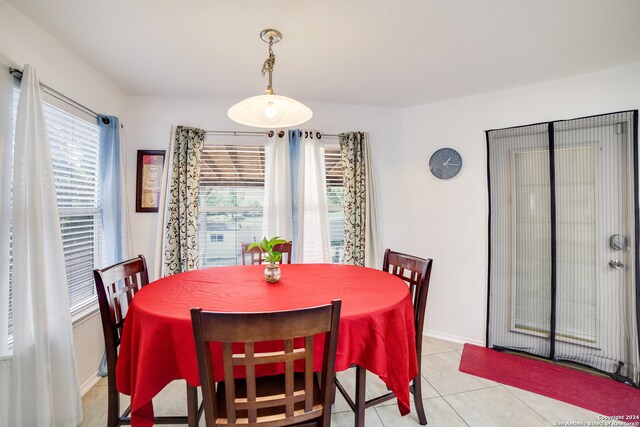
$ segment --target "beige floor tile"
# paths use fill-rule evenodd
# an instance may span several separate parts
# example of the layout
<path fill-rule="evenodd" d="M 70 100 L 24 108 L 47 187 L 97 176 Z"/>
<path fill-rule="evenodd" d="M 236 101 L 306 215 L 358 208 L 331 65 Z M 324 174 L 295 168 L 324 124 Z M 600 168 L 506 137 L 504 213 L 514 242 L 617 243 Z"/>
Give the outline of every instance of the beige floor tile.
<path fill-rule="evenodd" d="M 106 425 L 107 421 L 107 387 L 97 387 L 95 386 L 85 394 L 82 399 L 83 411 L 83 423 L 80 424 L 81 427 L 102 427 Z"/>
<path fill-rule="evenodd" d="M 371 399 L 386 394 L 388 391 L 386 384 L 376 375 L 367 371 L 366 386 L 366 398 Z M 337 377 L 349 393 L 352 398 L 355 398 L 355 368 L 351 368 L 345 371 L 338 372 Z M 439 396 L 438 392 L 430 385 L 423 375 L 422 388 L 423 399 Z M 342 402 L 339 402 L 337 397 L 332 412 L 339 412 L 351 409 L 338 391 L 337 396 L 340 396 Z M 397 405 L 397 400 L 395 398 L 381 404 L 381 406 L 392 405 Z"/>
<path fill-rule="evenodd" d="M 502 386 L 494 387 L 460 393 L 443 397 L 470 427 L 488 427 L 503 426 L 514 427 L 547 426 L 552 425 Z"/>
<path fill-rule="evenodd" d="M 428 423 L 428 427 L 463 427 L 467 425 L 464 422 L 445 400 L 439 397 L 428 399 L 424 399 L 423 402 Z M 391 427 L 420 426 L 419 421 L 412 402 L 412 409 L 411 413 L 405 416 L 401 416 L 397 408 L 392 406 L 377 407 L 375 408 L 382 421 L 386 427 Z"/>
<path fill-rule="evenodd" d="M 423 356 L 422 369 L 422 374 L 439 394 L 443 396 L 498 385 L 495 382 L 461 372 L 458 370 L 461 354 L 456 351 L 445 352 Z"/>
<path fill-rule="evenodd" d="M 84 395 L 82 399 L 83 411 L 83 423 L 80 424 L 80 427 L 104 427 L 107 423 L 108 388 L 108 387 L 100 385 L 96 385 Z M 120 404 L 123 411 L 129 404 L 129 396 L 124 395 L 120 395 Z"/>
<path fill-rule="evenodd" d="M 106 387 L 108 386 L 107 377 L 101 377 L 98 381 L 94 386 L 94 387 L 98 386 L 102 386 Z"/>
<path fill-rule="evenodd" d="M 345 412 L 333 413 L 331 417 L 331 427 L 353 427 L 355 419 L 354 413 L 351 411 Z M 371 408 L 365 411 L 365 427 L 389 427 L 393 426 L 393 424 L 385 426 L 382 422 L 375 409 Z"/>
<path fill-rule="evenodd" d="M 467 425 L 473 427 L 549 426 L 557 422 L 569 421 L 580 422 L 598 422 L 598 414 L 583 409 L 515 388 L 500 385 L 492 381 L 459 372 L 458 368 L 462 346 L 437 339 L 425 337 L 422 375 L 428 381 L 423 381 L 423 400 L 430 427 L 449 426 L 455 427 Z M 106 379 L 102 378 L 83 398 L 84 422 L 81 427 L 102 427 L 106 425 L 107 393 Z M 367 427 L 419 426 L 414 408 L 407 416 L 401 417 L 394 400 L 366 410 L 365 421 Z M 154 400 L 154 407 L 157 415 L 180 414 L 186 413 L 186 389 L 184 381 L 173 381 Z M 343 397 L 338 393 L 332 409 L 332 425 L 340 427 L 353 426 L 354 416 Z M 387 388 L 375 374 L 367 373 L 367 399 L 385 393 Z M 355 369 L 337 373 L 342 382 L 351 393 L 355 390 Z M 122 395 L 123 408 L 128 404 L 128 397 Z M 206 425 L 203 416 L 199 426 Z"/>
<path fill-rule="evenodd" d="M 463 346 L 462 344 L 455 343 L 431 337 L 427 336 L 423 337 L 422 350 L 422 355 L 433 354 L 445 352 L 453 350 L 459 351 L 462 350 Z"/>
<path fill-rule="evenodd" d="M 589 410 L 524 390 L 509 386 L 503 386 L 508 391 L 552 424 L 557 423 L 565 423 L 569 421 L 580 422 L 596 422 L 603 421 L 598 418 L 599 414 Z"/>
<path fill-rule="evenodd" d="M 371 399 L 385 394 L 388 392 L 386 384 L 376 375 L 369 372 L 367 372 L 367 394 Z M 431 386 L 424 376 L 421 383 L 422 394 L 422 398 L 425 399 L 439 396 L 438 392 Z M 381 404 L 379 406 L 397 405 L 397 400 L 395 398 Z M 410 396 L 413 402 L 413 395 Z"/>
<path fill-rule="evenodd" d="M 187 402 L 186 381 L 182 380 L 176 380 L 167 385 L 153 400 L 154 412 L 156 416 L 165 416 L 169 415 L 178 416 L 183 416 L 187 414 Z M 202 398 L 201 393 L 199 390 L 198 397 L 199 402 Z"/>
<path fill-rule="evenodd" d="M 80 427 L 102 427 L 106 425 L 107 415 L 107 394 L 108 386 L 100 380 L 83 398 L 83 407 L 84 421 Z M 167 385 L 153 400 L 155 415 L 161 416 L 170 415 L 186 415 L 186 383 L 182 380 L 177 380 Z M 124 410 L 129 404 L 130 398 L 125 395 L 121 395 L 121 409 Z"/>

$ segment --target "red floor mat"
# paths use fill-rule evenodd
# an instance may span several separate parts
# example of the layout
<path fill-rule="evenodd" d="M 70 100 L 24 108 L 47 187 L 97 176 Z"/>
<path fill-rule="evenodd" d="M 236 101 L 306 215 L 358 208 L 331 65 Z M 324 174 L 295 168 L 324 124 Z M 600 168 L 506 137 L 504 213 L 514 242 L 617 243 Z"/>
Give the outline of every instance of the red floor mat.
<path fill-rule="evenodd" d="M 608 378 L 599 376 L 547 362 L 507 353 L 501 352 L 470 344 L 465 344 L 459 368 L 460 371 L 526 390 L 590 410 L 606 416 L 617 417 L 622 421 L 638 423 L 640 415 L 640 390 Z"/>

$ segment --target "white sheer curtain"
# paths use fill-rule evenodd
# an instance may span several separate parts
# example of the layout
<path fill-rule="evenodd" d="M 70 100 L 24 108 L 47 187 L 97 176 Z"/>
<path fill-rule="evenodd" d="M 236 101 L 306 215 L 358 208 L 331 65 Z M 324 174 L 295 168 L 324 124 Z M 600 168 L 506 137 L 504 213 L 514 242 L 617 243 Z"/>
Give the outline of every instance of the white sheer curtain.
<path fill-rule="evenodd" d="M 263 234 L 267 237 L 279 236 L 284 239 L 293 240 L 291 194 L 290 161 L 289 140 L 287 131 L 282 138 L 275 134 L 268 138 L 265 148 L 265 187 L 263 229 Z"/>
<path fill-rule="evenodd" d="M 79 388 L 77 381 L 65 267 L 50 150 L 42 108 L 41 92 L 35 70 L 26 64 L 23 74 L 16 123 L 14 162 L 12 218 L 13 244 L 13 352 L 10 383 L 8 426 L 75 426 L 83 420 Z"/>
<path fill-rule="evenodd" d="M 170 196 L 168 193 L 171 166 L 168 166 L 173 164 L 174 160 L 175 135 L 177 130 L 177 126 L 173 125 L 171 129 L 169 142 L 165 157 L 159 204 L 158 209 L 156 243 L 156 251 L 154 259 L 154 267 L 150 274 L 149 280 L 156 280 L 163 277 L 165 269 L 164 264 L 164 252 L 165 248 L 164 241 L 164 230 L 168 215 L 166 209 Z"/>
<path fill-rule="evenodd" d="M 263 229 L 265 236 L 270 237 L 277 235 L 288 240 L 293 240 L 293 261 L 297 263 L 323 263 L 330 262 L 329 248 L 330 250 L 324 157 L 324 147 L 317 131 L 296 129 L 285 133 L 283 137 L 274 136 L 269 138 L 265 151 L 265 196 Z"/>
<path fill-rule="evenodd" d="M 292 188 L 296 207 L 293 222 L 297 225 L 294 238 L 294 259 L 300 263 L 330 263 L 330 248 L 326 189 L 326 176 L 324 154 L 324 145 L 318 137 L 319 131 L 307 130 L 292 130 L 290 140 L 292 153 L 291 157 L 292 165 L 292 169 L 297 169 L 292 182 Z"/>
<path fill-rule="evenodd" d="M 381 264 L 381 257 L 382 250 L 380 242 L 379 222 L 377 193 L 373 169 L 373 163 L 371 157 L 371 153 L 368 133 L 364 133 L 366 143 L 365 148 L 366 181 L 365 184 L 367 189 L 366 194 L 366 204 L 367 208 L 366 215 L 367 216 L 366 223 L 369 224 L 366 231 L 367 235 L 366 239 L 369 243 L 365 249 L 365 266 L 378 269 Z"/>
<path fill-rule="evenodd" d="M 11 172 L 12 150 L 12 112 L 13 78 L 7 71 L 0 73 L 0 198 L 0 426 L 8 426 L 8 403 L 10 391 L 10 358 L 8 344 L 9 280 L 9 271 L 11 204 Z"/>

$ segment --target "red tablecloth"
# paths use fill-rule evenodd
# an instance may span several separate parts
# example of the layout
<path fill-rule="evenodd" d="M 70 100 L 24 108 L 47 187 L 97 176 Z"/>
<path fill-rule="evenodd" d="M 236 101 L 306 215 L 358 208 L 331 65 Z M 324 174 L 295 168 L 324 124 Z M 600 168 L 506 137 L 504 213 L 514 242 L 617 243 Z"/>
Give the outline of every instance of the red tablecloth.
<path fill-rule="evenodd" d="M 292 309 L 326 304 L 335 299 L 342 299 L 342 305 L 336 363 L 336 371 L 346 370 L 352 363 L 378 375 L 396 394 L 400 411 L 403 415 L 409 412 L 410 404 L 409 382 L 417 373 L 413 308 L 407 285 L 401 279 L 382 271 L 361 267 L 330 264 L 291 264 L 281 266 L 282 278 L 277 284 L 268 284 L 263 277 L 264 266 L 218 267 L 182 273 L 152 282 L 137 293 L 131 305 L 125 322 L 116 371 L 118 391 L 131 396 L 132 419 L 135 425 L 150 425 L 149 419 L 153 417 L 151 399 L 173 380 L 183 378 L 195 387 L 200 384 L 189 309 L 195 307 L 215 311 L 266 311 Z M 317 350 L 322 354 L 322 346 L 316 346 Z"/>

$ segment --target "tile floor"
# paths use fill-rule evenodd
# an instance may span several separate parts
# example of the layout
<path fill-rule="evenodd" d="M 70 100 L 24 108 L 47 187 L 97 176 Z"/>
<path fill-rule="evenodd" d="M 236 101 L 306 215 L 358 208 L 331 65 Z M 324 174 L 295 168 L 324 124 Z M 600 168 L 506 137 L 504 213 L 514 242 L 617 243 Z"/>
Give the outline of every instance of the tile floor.
<path fill-rule="evenodd" d="M 463 345 L 427 337 L 424 341 L 422 367 L 424 404 L 429 427 L 449 427 L 468 426 L 473 427 L 518 426 L 602 425 L 596 413 L 539 395 L 460 372 L 458 368 Z M 382 405 L 367 409 L 365 417 L 367 427 L 392 427 L 419 426 L 415 411 L 401 418 L 394 399 Z M 84 420 L 83 427 L 106 426 L 107 388 L 104 378 L 83 397 Z M 184 381 L 176 381 L 166 387 L 154 401 L 154 407 L 157 415 L 185 413 L 186 399 Z M 353 426 L 354 418 L 346 403 L 338 393 L 333 410 L 332 426 Z M 373 397 L 386 391 L 386 387 L 375 375 L 369 374 L 367 378 L 367 397 Z M 354 371 L 339 373 L 341 380 L 348 390 L 353 390 Z M 128 404 L 127 397 L 123 395 L 123 403 Z M 200 424 L 204 426 L 204 416 Z"/>

